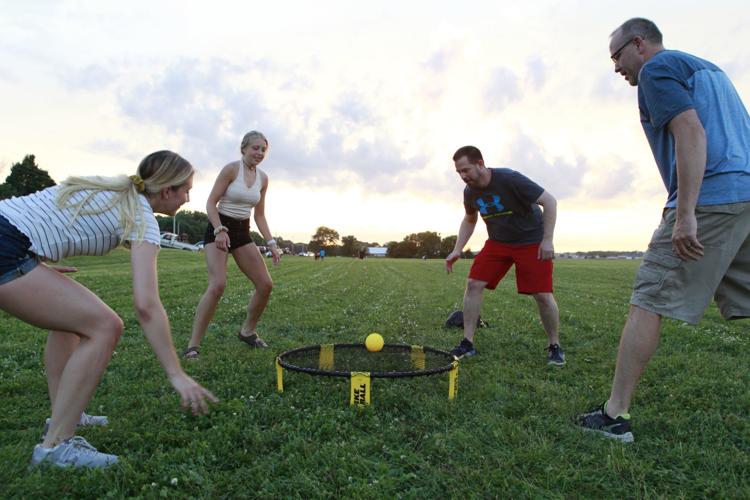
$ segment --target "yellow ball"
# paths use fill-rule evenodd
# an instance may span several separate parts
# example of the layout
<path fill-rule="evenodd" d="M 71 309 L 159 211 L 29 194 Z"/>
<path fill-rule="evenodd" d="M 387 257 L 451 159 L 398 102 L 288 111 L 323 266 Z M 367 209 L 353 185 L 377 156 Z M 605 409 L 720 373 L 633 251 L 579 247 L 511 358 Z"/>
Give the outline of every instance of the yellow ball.
<path fill-rule="evenodd" d="M 381 351 L 384 345 L 384 339 L 380 334 L 376 333 L 370 333 L 366 338 L 365 343 L 366 349 L 370 352 L 377 352 Z"/>

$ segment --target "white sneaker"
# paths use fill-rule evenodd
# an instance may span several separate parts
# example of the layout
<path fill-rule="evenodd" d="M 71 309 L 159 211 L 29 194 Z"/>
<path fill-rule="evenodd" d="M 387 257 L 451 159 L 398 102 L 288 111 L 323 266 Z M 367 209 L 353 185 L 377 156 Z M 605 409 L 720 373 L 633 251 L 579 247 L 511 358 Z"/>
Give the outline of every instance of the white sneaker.
<path fill-rule="evenodd" d="M 107 426 L 109 422 L 107 416 L 90 415 L 84 412 L 83 412 L 77 424 L 77 428 L 87 426 Z M 43 430 L 42 439 L 45 438 L 48 431 L 51 420 L 50 418 L 47 418 Z"/>
<path fill-rule="evenodd" d="M 90 468 L 99 468 L 106 467 L 119 463 L 118 457 L 114 455 L 99 452 L 82 437 L 78 436 L 74 436 L 52 448 L 45 448 L 40 445 L 36 445 L 33 451 L 31 463 L 32 466 L 43 465 L 49 465 L 61 467 Z"/>
<path fill-rule="evenodd" d="M 77 425 L 78 427 L 89 426 L 107 426 L 109 422 L 107 416 L 90 415 L 84 412 L 83 412 L 79 421 Z"/>

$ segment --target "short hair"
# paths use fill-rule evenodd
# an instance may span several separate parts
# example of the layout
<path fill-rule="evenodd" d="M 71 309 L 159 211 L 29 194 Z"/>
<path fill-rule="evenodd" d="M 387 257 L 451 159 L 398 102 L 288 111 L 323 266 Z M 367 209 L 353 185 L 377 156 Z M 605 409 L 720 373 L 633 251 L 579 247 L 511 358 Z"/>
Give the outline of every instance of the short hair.
<path fill-rule="evenodd" d="M 453 158 L 454 162 L 465 156 L 471 163 L 475 163 L 480 160 L 484 161 L 481 151 L 475 146 L 468 145 L 460 148 L 454 153 Z"/>
<path fill-rule="evenodd" d="M 241 146 L 240 148 L 241 154 L 244 154 L 244 150 L 251 140 L 257 138 L 261 138 L 265 143 L 268 148 L 268 141 L 264 134 L 258 131 L 253 130 L 245 134 L 241 142 Z"/>
<path fill-rule="evenodd" d="M 620 32 L 623 39 L 630 39 L 636 36 L 640 36 L 644 39 L 657 44 L 662 44 L 662 34 L 654 22 L 644 18 L 631 18 L 615 30 L 610 36 L 611 37 Z"/>

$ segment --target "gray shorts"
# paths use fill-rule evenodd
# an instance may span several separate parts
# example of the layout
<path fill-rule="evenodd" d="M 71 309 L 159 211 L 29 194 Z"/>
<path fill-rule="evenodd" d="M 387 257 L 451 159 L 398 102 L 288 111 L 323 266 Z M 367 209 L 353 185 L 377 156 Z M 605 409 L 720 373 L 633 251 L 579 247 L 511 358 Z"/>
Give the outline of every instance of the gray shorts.
<path fill-rule="evenodd" d="M 676 214 L 675 208 L 665 210 L 661 223 L 654 233 L 636 277 L 631 304 L 659 315 L 692 323 L 700 321 L 713 296 L 724 319 L 738 319 L 750 317 L 750 202 L 733 204 L 696 207 L 696 214 L 698 229 L 697 238 L 704 247 L 704 256 L 696 261 L 682 261 L 673 250 L 671 240 Z"/>

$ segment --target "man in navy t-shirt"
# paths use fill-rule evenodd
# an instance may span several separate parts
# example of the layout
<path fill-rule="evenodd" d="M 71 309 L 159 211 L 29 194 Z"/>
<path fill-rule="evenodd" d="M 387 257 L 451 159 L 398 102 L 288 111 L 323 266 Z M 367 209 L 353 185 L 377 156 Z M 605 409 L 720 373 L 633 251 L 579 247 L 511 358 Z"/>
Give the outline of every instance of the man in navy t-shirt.
<path fill-rule="evenodd" d="M 610 53 L 616 69 L 632 86 L 637 86 L 641 122 L 668 194 L 661 223 L 654 234 L 636 277 L 628 319 L 622 333 L 612 389 L 608 401 L 579 417 L 578 425 L 624 442 L 631 442 L 629 406 L 638 380 L 659 342 L 661 318 L 666 317 L 697 324 L 713 297 L 725 319 L 750 318 L 750 117 L 727 75 L 714 64 L 686 53 L 664 49 L 661 33 L 653 22 L 638 17 L 626 22 L 611 34 Z"/>
<path fill-rule="evenodd" d="M 451 352 L 455 357 L 473 356 L 476 352 L 473 339 L 481 307 L 484 288 L 494 290 L 500 281 L 515 263 L 518 293 L 532 295 L 537 303 L 541 320 L 549 340 L 547 358 L 548 364 L 560 366 L 565 364 L 564 353 L 559 344 L 559 311 L 552 292 L 552 260 L 554 256 L 553 235 L 556 218 L 556 199 L 538 185 L 520 173 L 506 168 L 486 168 L 480 149 L 473 146 L 465 146 L 456 151 L 453 157 L 456 171 L 465 183 L 464 196 L 465 213 L 453 251 L 446 258 L 446 268 L 449 273 L 472 234 L 479 216 L 483 219 L 487 227 L 489 238 L 472 264 L 464 297 L 464 339 Z"/>

